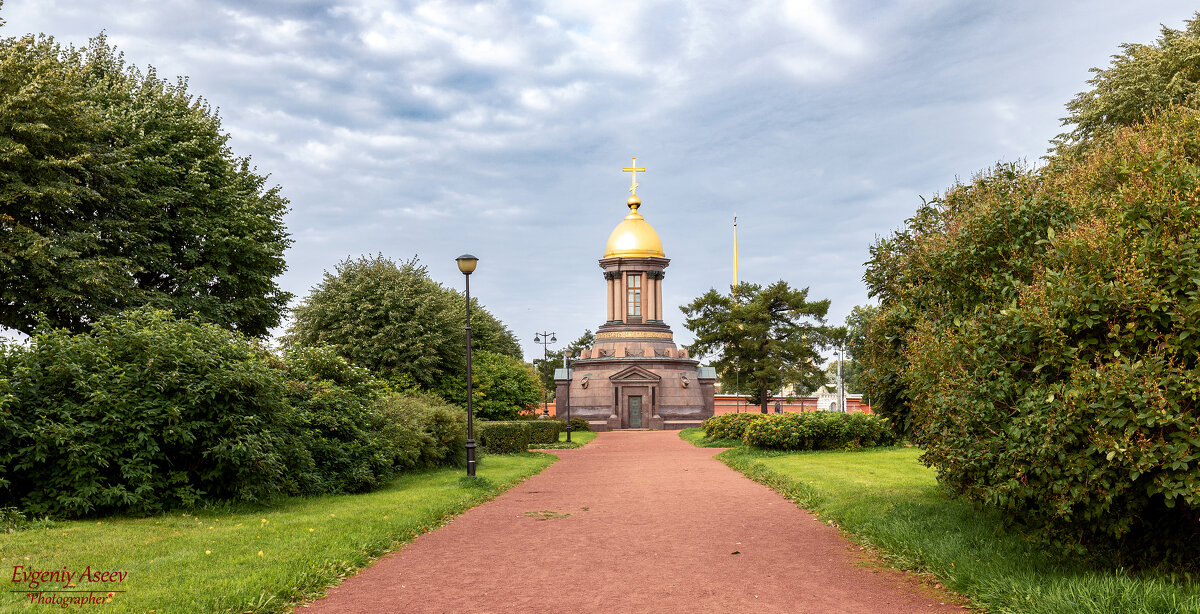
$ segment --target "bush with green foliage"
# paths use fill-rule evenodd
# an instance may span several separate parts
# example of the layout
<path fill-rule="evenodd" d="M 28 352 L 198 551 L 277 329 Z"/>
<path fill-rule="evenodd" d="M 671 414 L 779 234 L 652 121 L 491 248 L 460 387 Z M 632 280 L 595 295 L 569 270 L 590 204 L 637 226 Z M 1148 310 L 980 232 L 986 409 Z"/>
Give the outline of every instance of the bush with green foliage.
<path fill-rule="evenodd" d="M 0 347 L 0 499 L 32 514 L 65 517 L 110 513 L 147 514 L 215 499 L 261 501 L 274 495 L 361 492 L 380 487 L 403 469 L 463 463 L 466 413 L 433 396 L 396 394 L 364 369 L 354 367 L 329 348 L 292 349 L 282 361 L 241 335 L 195 319 L 179 320 L 166 311 L 145 308 L 102 319 L 89 334 L 73 334 L 63 329 L 38 331 L 28 347 L 10 344 Z"/>
<path fill-rule="evenodd" d="M 507 454 L 527 451 L 530 443 L 531 430 L 528 421 L 486 421 L 476 423 L 475 427 L 477 443 L 483 452 L 494 454 Z"/>
<path fill-rule="evenodd" d="M 125 512 L 143 514 L 193 504 L 203 498 L 227 498 L 247 501 L 260 500 L 287 489 L 286 432 L 291 410 L 285 402 L 285 382 L 271 355 L 239 334 L 193 318 L 181 321 L 165 311 L 139 309 L 118 317 L 107 317 L 92 326 L 89 333 L 76 335 L 62 329 L 37 331 L 27 347 L 7 345 L 0 348 L 0 498 L 33 515 L 72 516 Z"/>
<path fill-rule="evenodd" d="M 391 393 L 385 382 L 376 378 L 368 370 L 350 364 L 330 347 L 294 348 L 286 353 L 285 360 L 288 377 L 288 401 L 294 409 L 291 434 L 296 443 L 295 458 L 288 459 L 300 493 L 343 493 L 366 492 L 382 486 L 401 471 L 414 468 L 460 463 L 465 446 L 465 412 L 431 395 Z"/>
<path fill-rule="evenodd" d="M 466 301 L 461 294 L 430 279 L 426 268 L 414 258 L 401 264 L 380 255 L 370 258 L 348 259 L 338 264 L 294 311 L 295 319 L 284 339 L 285 345 L 299 347 L 328 345 L 356 365 L 366 368 L 389 380 L 415 383 L 425 390 L 435 391 L 450 400 L 465 404 L 465 372 L 466 358 L 465 325 Z M 475 352 L 489 351 L 520 359 L 522 351 L 511 332 L 472 298 L 472 339 Z"/>
<path fill-rule="evenodd" d="M 1108 68 L 1093 68 L 1094 78 L 1088 81 L 1094 88 L 1079 94 L 1067 104 L 1068 115 L 1063 121 L 1071 130 L 1058 136 L 1053 142 L 1056 154 L 1066 157 L 1079 155 L 1115 128 L 1136 125 L 1143 121 L 1147 113 L 1177 105 L 1200 108 L 1200 12 L 1187 22 L 1183 31 L 1162 26 L 1159 39 L 1153 44 L 1128 43 L 1121 45 L 1123 53 L 1116 55 Z"/>
<path fill-rule="evenodd" d="M 473 388 L 474 410 L 480 419 L 497 421 L 518 419 L 521 411 L 539 402 L 543 393 L 540 383 L 532 366 L 516 358 L 488 351 L 479 351 L 473 353 Z M 444 395 L 451 400 L 458 400 L 454 390 Z M 465 386 L 462 386 L 461 395 L 465 402 Z"/>
<path fill-rule="evenodd" d="M 403 455 L 401 466 L 405 468 L 415 468 L 441 466 L 465 466 L 466 414 L 462 408 L 448 403 L 435 395 L 420 393 L 393 394 L 382 397 L 376 404 L 385 419 L 399 424 L 403 428 L 419 434 L 419 437 L 410 437 L 411 443 L 402 439 L 400 445 Z"/>
<path fill-rule="evenodd" d="M 27 515 L 15 507 L 0 507 L 0 534 L 8 534 L 33 529 L 42 529 L 52 527 L 55 523 L 48 517 L 29 519 Z"/>
<path fill-rule="evenodd" d="M 571 432 L 590 432 L 591 428 L 590 423 L 584 418 L 575 416 L 568 420 Z"/>
<path fill-rule="evenodd" d="M 405 451 L 400 439 L 413 433 L 402 429 L 397 421 L 388 419 L 375 406 L 386 389 L 369 371 L 351 365 L 328 347 L 294 348 L 285 355 L 286 371 L 288 377 L 287 400 L 294 410 L 289 434 L 297 444 L 291 450 L 296 454 L 289 462 L 298 492 L 307 494 L 365 492 L 375 488 L 392 477 L 403 463 Z"/>
<path fill-rule="evenodd" d="M 913 440 L 927 450 L 923 461 L 937 468 L 941 480 L 951 491 L 996 508 L 1027 526 L 1037 539 L 1079 552 L 1090 546 L 1116 548 L 1133 557 L 1197 560 L 1193 545 L 1200 537 L 1200 417 L 1196 402 L 1200 381 L 1200 212 L 1200 112 L 1179 108 L 1161 111 L 1142 125 L 1115 129 L 1090 144 L 1085 155 L 1052 163 L 1036 173 L 1006 165 L 923 206 L 906 230 L 875 245 L 867 278 L 884 311 L 873 330 L 876 370 L 885 372 L 902 396 L 889 397 L 882 410 L 906 421 Z"/>
<path fill-rule="evenodd" d="M 713 416 L 703 421 L 701 425 L 708 439 L 734 439 L 741 440 L 750 424 L 759 420 L 767 418 L 767 413 L 742 413 L 722 414 Z"/>
<path fill-rule="evenodd" d="M 886 419 L 870 414 L 831 412 L 818 412 L 760 415 L 761 419 L 748 421 L 743 439 L 746 444 L 764 448 L 787 450 L 815 450 L 868 447 L 895 445 L 896 439 Z"/>
<path fill-rule="evenodd" d="M 101 317 L 146 304 L 182 315 L 197 313 L 201 319 L 254 336 L 264 335 L 279 322 L 291 294 L 280 289 L 275 280 L 285 269 L 284 252 L 291 242 L 283 224 L 288 202 L 248 161 L 232 154 L 215 109 L 189 91 L 186 78 L 171 82 L 158 77 L 154 69 L 136 70 L 100 34 L 84 49 L 60 47 L 51 37 L 30 35 L 0 39 L 0 259 L 0 325 L 32 333 L 42 315 L 51 325 L 82 333 Z"/>
<path fill-rule="evenodd" d="M 527 424 L 530 431 L 530 444 L 548 444 L 557 443 L 559 439 L 559 434 L 564 430 L 564 423 L 558 420 L 550 419 L 539 419 L 541 420 L 528 421 Z"/>

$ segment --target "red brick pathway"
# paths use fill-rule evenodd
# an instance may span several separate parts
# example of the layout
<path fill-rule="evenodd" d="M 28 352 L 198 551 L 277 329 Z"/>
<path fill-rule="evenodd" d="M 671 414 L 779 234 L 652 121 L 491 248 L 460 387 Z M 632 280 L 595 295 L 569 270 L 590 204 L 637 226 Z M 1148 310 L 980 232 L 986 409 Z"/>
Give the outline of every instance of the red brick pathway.
<path fill-rule="evenodd" d="M 561 460 L 495 500 L 472 510 L 329 590 L 328 596 L 300 609 L 309 613 L 452 612 L 724 612 L 857 613 L 962 612 L 949 595 L 931 590 L 905 574 L 865 563 L 858 549 L 829 527 L 771 490 L 744 477 L 711 457 L 719 450 L 695 448 L 671 432 L 603 432 L 584 449 L 556 451 Z M 479 472 L 486 476 L 486 459 Z"/>

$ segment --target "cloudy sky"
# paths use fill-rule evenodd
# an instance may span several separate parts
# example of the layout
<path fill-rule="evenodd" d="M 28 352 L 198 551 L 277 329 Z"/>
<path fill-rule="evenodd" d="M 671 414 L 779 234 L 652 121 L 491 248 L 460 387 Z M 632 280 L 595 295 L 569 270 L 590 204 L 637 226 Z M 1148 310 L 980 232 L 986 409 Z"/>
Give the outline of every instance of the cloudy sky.
<path fill-rule="evenodd" d="M 292 202 L 287 224 L 295 241 L 281 285 L 302 299 L 339 260 L 375 252 L 401 260 L 417 255 L 437 281 L 462 287 L 453 258 L 467 251 L 481 258 L 471 291 L 521 338 L 528 358 L 541 357 L 534 331 L 556 331 L 560 346 L 605 320 L 605 283 L 596 262 L 612 229 L 625 215 L 630 157 L 638 158 L 642 212 L 659 233 L 671 263 L 664 285 L 667 318 L 681 343 L 691 341 L 678 307 L 711 288 L 727 290 L 732 270 L 732 217 L 738 214 L 741 280 L 766 283 L 781 279 L 832 301 L 829 320 L 839 324 L 854 305 L 869 302 L 862 277 L 870 243 L 900 227 L 926 197 L 1001 160 L 1037 161 L 1060 128 L 1065 102 L 1087 86 L 1090 66 L 1106 66 L 1122 42 L 1152 42 L 1163 25 L 1179 29 L 1197 7 L 1164 0 L 842 1 L 815 0 L 487 2 L 150 0 L 4 0 L 2 34 L 45 33 L 78 45 L 103 30 L 136 66 L 154 65 L 162 76 L 187 75 L 193 91 L 217 106 L 236 154 L 250 156 Z"/>

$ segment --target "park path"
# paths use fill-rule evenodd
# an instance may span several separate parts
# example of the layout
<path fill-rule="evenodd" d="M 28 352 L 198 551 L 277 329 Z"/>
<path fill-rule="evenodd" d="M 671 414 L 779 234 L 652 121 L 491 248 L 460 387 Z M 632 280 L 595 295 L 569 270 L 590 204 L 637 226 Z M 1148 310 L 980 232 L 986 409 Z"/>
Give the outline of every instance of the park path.
<path fill-rule="evenodd" d="M 951 595 L 931 589 L 909 575 L 873 564 L 862 552 L 833 529 L 768 488 L 745 478 L 712 457 L 720 450 L 696 448 L 669 431 L 619 432 L 602 433 L 583 449 L 554 451 L 562 460 L 492 501 L 471 510 L 327 591 L 327 597 L 297 609 L 306 614 L 325 613 L 438 612 L 606 612 L 722 612 L 855 613 L 964 612 Z M 487 475 L 485 459 L 479 473 Z"/>

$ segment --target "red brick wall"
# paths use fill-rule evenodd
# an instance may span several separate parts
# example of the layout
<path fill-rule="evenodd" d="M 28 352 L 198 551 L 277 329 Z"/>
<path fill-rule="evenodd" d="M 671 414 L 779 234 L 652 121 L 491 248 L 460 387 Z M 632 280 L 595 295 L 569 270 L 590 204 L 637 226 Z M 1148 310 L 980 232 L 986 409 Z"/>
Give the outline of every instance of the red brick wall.
<path fill-rule="evenodd" d="M 769 413 L 775 413 L 774 404 L 777 399 L 780 403 L 780 411 L 795 413 L 817 411 L 817 397 L 797 397 L 793 398 L 771 397 L 768 408 Z M 734 413 L 738 411 L 745 412 L 760 412 L 760 407 L 756 405 L 748 405 L 746 397 L 739 398 L 734 395 L 716 395 L 715 400 L 715 414 Z M 846 402 L 849 413 L 873 413 L 870 407 L 860 399 L 847 397 Z"/>

